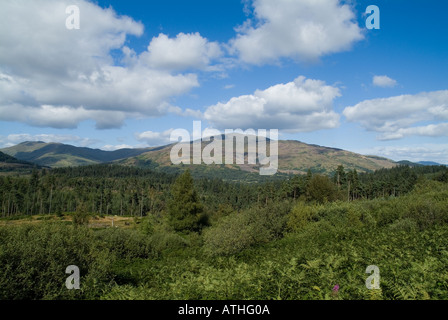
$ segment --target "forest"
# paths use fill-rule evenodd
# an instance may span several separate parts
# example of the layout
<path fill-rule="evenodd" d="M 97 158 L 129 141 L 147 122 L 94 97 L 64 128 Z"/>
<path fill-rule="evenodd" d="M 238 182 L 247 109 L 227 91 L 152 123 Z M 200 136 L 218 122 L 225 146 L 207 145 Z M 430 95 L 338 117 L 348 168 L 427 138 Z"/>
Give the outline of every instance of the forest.
<path fill-rule="evenodd" d="M 444 166 L 402 166 L 365 173 L 345 169 L 341 164 L 330 176 L 309 172 L 305 175 L 290 175 L 284 178 L 256 183 L 226 181 L 219 178 L 194 177 L 188 169 L 181 173 L 165 173 L 148 169 L 107 164 L 54 169 L 37 168 L 29 175 L 0 175 L 0 299 L 250 299 L 333 300 L 368 299 L 448 299 L 448 169 Z M 81 269 L 80 290 L 67 290 L 65 268 L 74 264 Z M 129 222 L 125 227 L 95 227 L 91 222 L 106 216 L 127 217 Z M 366 289 L 366 266 L 377 265 L 381 273 L 380 289 Z"/>

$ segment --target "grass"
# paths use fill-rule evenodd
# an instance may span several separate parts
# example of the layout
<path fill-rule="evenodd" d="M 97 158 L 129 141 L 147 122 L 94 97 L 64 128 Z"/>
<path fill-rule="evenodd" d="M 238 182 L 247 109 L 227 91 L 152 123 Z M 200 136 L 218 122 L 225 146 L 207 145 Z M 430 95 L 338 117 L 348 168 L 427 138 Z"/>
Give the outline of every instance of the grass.
<path fill-rule="evenodd" d="M 22 225 L 37 224 L 44 221 L 51 221 L 55 222 L 59 221 L 68 222 L 72 223 L 72 215 L 68 214 L 64 214 L 61 218 L 55 215 L 39 215 L 16 217 L 14 219 L 8 218 L 0 218 L 0 227 L 3 226 Z M 119 228 L 127 229 L 132 228 L 135 224 L 135 220 L 133 217 L 115 216 L 105 216 L 101 217 L 97 216 L 92 216 L 89 221 L 88 227 L 96 229 L 101 229 L 108 228 L 113 226 Z"/>

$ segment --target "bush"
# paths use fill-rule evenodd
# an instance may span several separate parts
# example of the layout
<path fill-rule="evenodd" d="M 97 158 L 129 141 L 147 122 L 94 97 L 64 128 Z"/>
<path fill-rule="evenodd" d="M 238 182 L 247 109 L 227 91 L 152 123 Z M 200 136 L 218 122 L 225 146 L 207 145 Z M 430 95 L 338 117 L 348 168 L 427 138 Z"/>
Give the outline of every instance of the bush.
<path fill-rule="evenodd" d="M 188 246 L 188 242 L 183 238 L 176 233 L 164 232 L 155 232 L 149 239 L 149 244 L 153 250 L 154 254 L 158 255 L 168 250 L 178 250 L 184 248 Z"/>
<path fill-rule="evenodd" d="M 284 203 L 278 203 L 262 208 L 253 208 L 232 214 L 222 219 L 217 226 L 207 229 L 204 234 L 204 249 L 207 254 L 212 255 L 227 255 L 237 253 L 253 245 L 268 242 L 273 239 L 281 237 L 286 228 L 287 220 L 287 216 L 290 209 L 290 204 L 286 202 Z"/>
<path fill-rule="evenodd" d="M 416 198 L 416 199 L 408 204 L 408 211 L 403 217 L 413 219 L 421 230 L 425 229 L 433 225 L 438 224 L 443 224 L 448 222 L 448 201 L 441 202 L 427 197 Z"/>
<path fill-rule="evenodd" d="M 118 258 L 122 259 L 145 258 L 151 257 L 152 251 L 153 251 L 148 237 L 135 230 L 115 228 L 108 228 L 106 229 L 95 231 L 95 240 L 99 249 L 108 251 L 115 254 Z"/>
<path fill-rule="evenodd" d="M 414 232 L 416 231 L 418 227 L 417 223 L 413 219 L 407 218 L 403 219 L 401 219 L 397 221 L 389 226 L 389 229 L 394 232 Z"/>
<path fill-rule="evenodd" d="M 334 225 L 357 228 L 362 226 L 363 213 L 358 206 L 353 203 L 347 202 L 337 201 L 339 202 L 330 203 L 326 205 L 318 207 L 317 212 L 317 216 L 316 220 L 325 220 L 332 223 Z"/>
<path fill-rule="evenodd" d="M 41 222 L 37 225 L 8 226 L 8 228 L 0 228 L 0 299 L 80 299 L 97 297 L 107 288 L 113 279 L 110 269 L 115 257 L 107 250 L 101 251 L 95 245 L 95 240 L 92 231 L 86 228 L 76 228 L 72 226 L 60 223 Z M 68 290 L 64 284 L 68 275 L 64 273 L 68 265 L 77 265 L 80 270 L 80 290 Z"/>
<path fill-rule="evenodd" d="M 302 202 L 298 202 L 300 203 L 296 204 L 289 215 L 288 224 L 288 228 L 293 231 L 297 231 L 301 230 L 310 222 L 315 218 L 316 218 L 318 210 L 316 206 L 308 205 Z"/>

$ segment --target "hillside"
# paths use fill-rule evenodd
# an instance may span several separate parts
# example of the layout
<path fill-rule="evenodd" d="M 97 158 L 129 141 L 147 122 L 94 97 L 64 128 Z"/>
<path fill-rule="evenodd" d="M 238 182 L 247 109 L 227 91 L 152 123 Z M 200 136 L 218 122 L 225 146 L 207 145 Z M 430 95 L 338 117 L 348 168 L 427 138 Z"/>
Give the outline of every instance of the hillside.
<path fill-rule="evenodd" d="M 319 173 L 329 173 L 334 171 L 339 165 L 343 165 L 346 169 L 355 169 L 360 172 L 368 172 L 383 168 L 390 168 L 398 165 L 393 161 L 385 158 L 374 156 L 366 156 L 339 149 L 307 144 L 302 142 L 289 140 L 285 141 L 280 140 L 278 143 L 279 165 L 278 173 L 284 173 L 305 174 L 310 168 L 312 172 Z M 178 166 L 172 165 L 170 158 L 171 145 L 143 153 L 137 156 L 122 160 L 118 163 L 128 165 L 152 168 L 159 166 L 166 170 L 174 170 L 180 167 L 190 167 L 193 173 L 206 172 L 204 171 L 212 172 L 225 169 L 226 173 L 247 173 L 258 174 L 260 165 L 237 165 L 233 164 L 213 165 L 190 165 Z M 208 144 L 203 142 L 202 149 Z"/>
<path fill-rule="evenodd" d="M 214 165 L 172 165 L 170 157 L 170 152 L 173 145 L 168 145 L 154 148 L 140 149 L 123 149 L 115 151 L 106 151 L 55 143 L 33 142 L 25 142 L 18 145 L 0 150 L 5 153 L 23 161 L 30 161 L 44 166 L 57 167 L 75 166 L 114 162 L 124 165 L 155 169 L 167 172 L 179 172 L 188 166 L 196 177 L 209 176 L 224 178 L 228 180 L 250 180 L 249 177 L 259 176 L 260 164 L 252 165 L 247 164 L 241 165 L 232 164 Z M 339 149 L 307 144 L 302 142 L 289 140 L 285 141 L 280 140 L 278 144 L 279 160 L 279 174 L 304 174 L 309 169 L 317 173 L 332 173 L 340 164 L 349 169 L 355 169 L 361 172 L 368 172 L 383 168 L 390 168 L 398 165 L 394 161 L 376 156 L 366 156 Z M 202 142 L 202 149 L 209 143 Z"/>
<path fill-rule="evenodd" d="M 35 165 L 26 161 L 19 160 L 9 155 L 2 152 L 0 152 L 0 172 L 13 172 L 11 171 L 18 172 L 29 171 L 37 165 Z"/>
<path fill-rule="evenodd" d="M 58 167 L 77 166 L 104 163 L 135 156 L 136 156 L 150 149 L 124 149 L 113 151 L 105 151 L 97 149 L 93 149 L 84 147 L 79 147 L 58 143 L 32 142 L 24 142 L 12 147 L 1 149 L 1 151 L 20 160 L 33 162 L 43 166 Z"/>

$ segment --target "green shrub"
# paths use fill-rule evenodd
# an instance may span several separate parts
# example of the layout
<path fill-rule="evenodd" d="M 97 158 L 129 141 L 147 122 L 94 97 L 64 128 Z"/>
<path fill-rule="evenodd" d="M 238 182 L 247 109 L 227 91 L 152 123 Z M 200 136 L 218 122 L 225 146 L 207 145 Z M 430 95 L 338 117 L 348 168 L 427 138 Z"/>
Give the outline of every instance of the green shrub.
<path fill-rule="evenodd" d="M 398 220 L 389 226 L 389 229 L 394 232 L 401 232 L 399 231 L 408 232 L 413 232 L 417 230 L 418 226 L 416 221 L 412 219 L 408 218 L 406 218 Z"/>
<path fill-rule="evenodd" d="M 184 238 L 177 234 L 172 232 L 155 232 L 148 240 L 151 248 L 156 255 L 158 255 L 168 250 L 178 250 L 184 248 L 188 246 L 188 242 Z"/>
<path fill-rule="evenodd" d="M 113 279 L 110 269 L 111 264 L 115 258 L 107 250 L 101 251 L 96 247 L 93 231 L 86 228 L 76 228 L 68 224 L 41 222 L 37 225 L 9 226 L 5 228 L 0 228 L 0 299 L 80 299 L 97 297 L 107 288 Z M 64 272 L 69 265 L 75 265 L 79 267 L 81 276 L 80 283 L 80 290 L 68 290 L 64 284 L 68 275 Z"/>
<path fill-rule="evenodd" d="M 448 201 L 438 201 L 426 196 L 427 197 L 415 197 L 413 201 L 409 202 L 407 208 L 408 212 L 403 217 L 413 219 L 421 230 L 425 229 L 435 224 L 443 224 L 448 222 Z"/>
<path fill-rule="evenodd" d="M 95 232 L 95 241 L 99 249 L 106 250 L 115 254 L 118 258 L 122 259 L 145 258 L 151 257 L 152 251 L 153 251 L 148 237 L 144 235 L 136 230 L 115 228 L 107 228 Z"/>
<path fill-rule="evenodd" d="M 156 222 L 153 216 L 149 215 L 144 218 L 143 218 L 138 226 L 138 228 L 143 234 L 147 235 L 151 235 L 154 233 L 155 229 Z"/>
<path fill-rule="evenodd" d="M 271 205 L 264 208 L 253 208 L 229 215 L 221 220 L 219 224 L 204 231 L 204 248 L 206 253 L 210 255 L 227 255 L 237 253 L 253 245 L 268 242 L 273 239 L 281 237 L 286 228 L 287 220 L 287 216 L 290 209 L 290 204 L 286 202 Z"/>
<path fill-rule="evenodd" d="M 299 202 L 299 203 L 295 205 L 289 215 L 288 224 L 288 228 L 293 231 L 298 231 L 304 228 L 310 222 L 317 217 L 318 208 L 312 205 L 308 205 L 303 202 Z"/>

